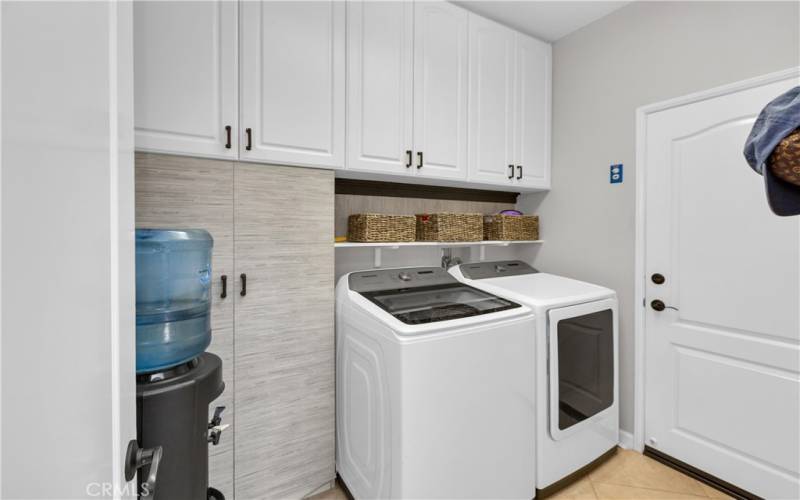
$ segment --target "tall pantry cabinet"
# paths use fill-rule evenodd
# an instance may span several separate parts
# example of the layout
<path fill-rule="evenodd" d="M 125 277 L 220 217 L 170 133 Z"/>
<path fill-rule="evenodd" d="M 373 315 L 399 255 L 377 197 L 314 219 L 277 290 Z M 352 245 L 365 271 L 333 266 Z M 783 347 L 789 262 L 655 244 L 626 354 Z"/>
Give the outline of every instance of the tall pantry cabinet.
<path fill-rule="evenodd" d="M 227 499 L 284 498 L 305 496 L 335 478 L 334 455 L 333 210 L 333 173 L 329 171 L 142 153 L 136 155 L 136 227 L 204 228 L 214 237 L 212 296 L 212 344 L 209 351 L 222 357 L 226 390 L 211 406 L 226 405 L 223 422 L 233 425 L 223 433 L 219 446 L 210 446 L 210 485 L 220 489 Z"/>

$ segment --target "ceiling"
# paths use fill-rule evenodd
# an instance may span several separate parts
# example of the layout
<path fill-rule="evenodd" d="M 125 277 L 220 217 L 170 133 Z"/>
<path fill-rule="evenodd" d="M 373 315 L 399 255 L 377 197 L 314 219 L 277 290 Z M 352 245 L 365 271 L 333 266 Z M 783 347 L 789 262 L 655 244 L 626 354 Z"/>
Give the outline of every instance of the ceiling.
<path fill-rule="evenodd" d="M 452 2 L 483 16 L 548 42 L 553 42 L 582 27 L 593 22 L 632 2 L 629 1 L 572 1 L 568 0 L 554 1 L 463 0 Z"/>

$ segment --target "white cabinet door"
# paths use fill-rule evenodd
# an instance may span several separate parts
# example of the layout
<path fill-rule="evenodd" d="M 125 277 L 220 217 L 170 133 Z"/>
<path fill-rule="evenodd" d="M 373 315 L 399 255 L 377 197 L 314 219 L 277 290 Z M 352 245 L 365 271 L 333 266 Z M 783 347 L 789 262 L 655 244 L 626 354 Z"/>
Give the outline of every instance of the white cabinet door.
<path fill-rule="evenodd" d="M 133 3 L 134 31 L 135 144 L 138 150 L 173 153 L 201 156 L 236 158 L 238 154 L 237 37 L 237 3 L 224 1 L 204 2 L 169 2 L 137 2 Z"/>
<path fill-rule="evenodd" d="M 241 3 L 241 123 L 242 131 L 240 159 L 291 165 L 339 168 L 344 167 L 345 112 L 345 3 L 332 1 L 296 2 L 246 1 Z"/>
<path fill-rule="evenodd" d="M 517 34 L 516 106 L 516 131 L 515 162 L 516 168 L 515 182 L 520 186 L 550 189 L 550 161 L 551 45 L 521 34 Z"/>
<path fill-rule="evenodd" d="M 393 2 L 354 1 L 347 3 L 347 49 L 348 53 L 347 102 L 347 168 L 352 169 L 404 175 L 411 173 L 413 65 L 413 2 Z"/>
<path fill-rule="evenodd" d="M 471 13 L 469 19 L 469 151 L 468 160 L 470 181 L 498 184 L 511 184 L 515 176 L 514 155 L 514 95 L 515 49 L 516 33 L 510 29 Z"/>
<path fill-rule="evenodd" d="M 430 2 L 419 2 L 414 5 L 415 30 L 414 60 L 414 167 L 420 176 L 451 179 L 466 179 L 467 164 L 468 18 L 468 12 L 447 2 L 434 1 Z"/>

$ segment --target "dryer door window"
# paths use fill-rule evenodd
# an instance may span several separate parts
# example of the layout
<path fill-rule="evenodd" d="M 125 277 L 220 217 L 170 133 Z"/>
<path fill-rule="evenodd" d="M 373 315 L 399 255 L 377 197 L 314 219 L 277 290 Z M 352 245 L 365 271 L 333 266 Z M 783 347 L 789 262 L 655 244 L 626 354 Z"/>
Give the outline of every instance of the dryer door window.
<path fill-rule="evenodd" d="M 551 432 L 554 436 L 568 433 L 612 406 L 615 400 L 616 389 L 615 358 L 615 312 L 611 307 L 584 313 L 578 309 L 588 305 L 583 305 L 550 312 L 550 340 L 551 368 L 550 372 L 551 406 Z M 562 316 L 568 309 L 573 309 L 574 316 Z"/>

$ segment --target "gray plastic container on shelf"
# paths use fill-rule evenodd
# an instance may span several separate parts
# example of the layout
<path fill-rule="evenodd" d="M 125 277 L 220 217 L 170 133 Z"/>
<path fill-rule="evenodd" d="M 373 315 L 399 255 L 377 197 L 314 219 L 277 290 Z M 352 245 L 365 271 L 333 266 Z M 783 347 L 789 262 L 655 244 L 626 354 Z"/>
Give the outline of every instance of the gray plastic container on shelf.
<path fill-rule="evenodd" d="M 136 373 L 153 372 L 181 364 L 198 356 L 206 350 L 211 340 L 210 313 L 210 286 L 213 239 L 207 231 L 199 229 L 136 229 Z"/>

